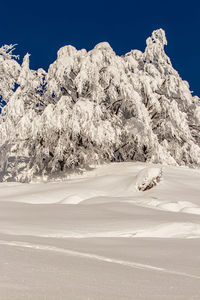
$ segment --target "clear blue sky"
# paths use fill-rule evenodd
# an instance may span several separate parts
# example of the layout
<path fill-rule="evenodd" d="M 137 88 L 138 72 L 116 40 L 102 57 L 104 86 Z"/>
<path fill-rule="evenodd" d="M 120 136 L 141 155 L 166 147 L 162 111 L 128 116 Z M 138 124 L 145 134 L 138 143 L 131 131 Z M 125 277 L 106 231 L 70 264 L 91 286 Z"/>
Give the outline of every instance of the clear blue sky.
<path fill-rule="evenodd" d="M 174 0 L 162 1 L 140 1 L 129 0 L 120 1 L 114 0 L 89 1 L 85 0 L 79 1 L 63 1 L 59 0 L 51 1 L 41 0 L 29 1 L 2 1 L 1 8 L 0 44 L 18 43 L 15 53 L 23 57 L 26 52 L 31 53 L 31 68 L 36 69 L 43 66 L 47 71 L 49 64 L 56 59 L 57 50 L 62 46 L 70 44 L 79 49 L 84 48 L 88 50 L 92 49 L 96 44 L 102 41 L 108 41 L 114 50 L 119 55 L 124 54 L 132 49 L 138 49 L 143 51 L 145 47 L 145 41 L 154 29 L 163 28 L 166 32 L 168 43 L 166 51 L 172 61 L 173 65 L 177 70 L 183 79 L 188 81 L 194 93 L 200 96 L 200 11 L 200 6 L 199 1 L 190 0 L 186 2 Z"/>

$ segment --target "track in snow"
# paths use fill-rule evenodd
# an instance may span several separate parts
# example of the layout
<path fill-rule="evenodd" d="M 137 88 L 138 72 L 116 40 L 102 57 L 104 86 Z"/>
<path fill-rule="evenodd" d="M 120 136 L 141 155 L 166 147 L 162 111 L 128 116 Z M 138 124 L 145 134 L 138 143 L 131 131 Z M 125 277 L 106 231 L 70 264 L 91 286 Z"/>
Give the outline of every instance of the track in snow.
<path fill-rule="evenodd" d="M 200 276 L 198 276 L 182 272 L 179 272 L 158 267 L 146 264 L 136 263 L 138 262 L 133 262 L 111 258 L 94 254 L 70 250 L 53 246 L 47 245 L 35 244 L 27 242 L 11 241 L 0 240 L 0 245 L 3 245 L 17 247 L 28 248 L 36 250 L 46 251 L 50 251 L 59 253 L 71 256 L 76 256 L 89 259 L 96 260 L 103 262 L 122 265 L 123 266 L 132 268 L 137 269 L 147 270 L 164 273 L 187 277 L 196 279 L 200 279 Z"/>

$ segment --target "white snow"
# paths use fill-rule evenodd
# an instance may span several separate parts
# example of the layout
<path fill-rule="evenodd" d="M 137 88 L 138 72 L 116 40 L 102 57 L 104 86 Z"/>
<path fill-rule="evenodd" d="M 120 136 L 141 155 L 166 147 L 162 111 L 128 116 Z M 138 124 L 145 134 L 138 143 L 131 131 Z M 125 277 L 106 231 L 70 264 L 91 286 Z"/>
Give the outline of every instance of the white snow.
<path fill-rule="evenodd" d="M 187 167 L 200 167 L 200 98 L 192 96 L 188 83 L 182 79 L 172 65 L 164 50 L 167 41 L 163 29 L 158 29 L 147 39 L 145 52 L 134 50 L 121 57 L 117 56 L 107 42 L 99 43 L 92 51 L 78 50 L 72 46 L 64 46 L 58 52 L 56 61 L 51 64 L 47 73 L 43 69 L 31 70 L 29 66 L 30 54 L 26 54 L 21 65 L 16 61 L 17 56 L 13 55 L 14 45 L 0 46 L 0 107 L 0 156 L 0 300 L 120 300 L 124 299 L 147 300 L 177 300 L 200 299 L 200 170 Z M 111 161 L 115 163 L 96 166 Z"/>
<path fill-rule="evenodd" d="M 47 182 L 36 182 L 28 184 L 18 183 L 0 183 L 0 261 L 1 265 L 0 274 L 0 298 L 8 300 L 27 299 L 39 300 L 46 299 L 67 299 L 71 300 L 82 299 L 153 299 L 187 300 L 199 298 L 200 262 L 199 250 L 200 244 L 200 219 L 199 215 L 200 207 L 200 170 L 196 169 L 155 165 L 143 163 L 115 163 L 99 167 L 68 180 Z M 139 182 L 146 183 L 162 173 L 160 183 L 145 191 L 139 191 L 137 187 Z"/>

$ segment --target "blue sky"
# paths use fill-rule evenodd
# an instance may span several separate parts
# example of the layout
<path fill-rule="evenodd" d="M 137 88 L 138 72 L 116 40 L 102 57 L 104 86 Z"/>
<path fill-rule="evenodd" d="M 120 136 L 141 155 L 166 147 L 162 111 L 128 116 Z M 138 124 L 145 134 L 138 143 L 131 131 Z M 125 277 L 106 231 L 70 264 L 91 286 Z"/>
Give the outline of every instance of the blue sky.
<path fill-rule="evenodd" d="M 18 43 L 15 53 L 23 57 L 27 51 L 31 54 L 31 68 L 36 69 L 43 66 L 47 71 L 49 64 L 56 59 L 57 50 L 62 46 L 70 44 L 79 49 L 84 48 L 88 50 L 92 49 L 96 44 L 102 41 L 108 41 L 114 50 L 119 55 L 124 54 L 132 49 L 138 49 L 143 51 L 145 47 L 145 41 L 154 29 L 163 28 L 166 32 L 168 43 L 166 51 L 171 59 L 173 65 L 177 70 L 183 79 L 188 81 L 193 92 L 200 97 L 200 78 L 199 74 L 200 66 L 200 19 L 199 15 L 200 9 L 200 4 L 196 1 L 149 1 L 130 1 L 126 0 L 122 1 L 105 0 L 99 1 L 65 1 L 57 0 L 52 2 L 44 0 L 26 1 L 12 1 L 2 1 L 1 8 L 0 44 Z"/>

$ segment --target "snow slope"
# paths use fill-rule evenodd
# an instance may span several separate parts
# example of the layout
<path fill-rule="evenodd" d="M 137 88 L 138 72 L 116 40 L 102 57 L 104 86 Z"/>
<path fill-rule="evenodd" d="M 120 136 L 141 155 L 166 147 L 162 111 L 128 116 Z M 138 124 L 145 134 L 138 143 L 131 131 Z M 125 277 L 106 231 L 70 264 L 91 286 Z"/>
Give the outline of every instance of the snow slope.
<path fill-rule="evenodd" d="M 199 254 L 200 240 L 200 170 L 181 167 L 174 167 L 154 165 L 142 163 L 115 163 L 102 166 L 65 181 L 43 182 L 35 182 L 30 184 L 8 183 L 0 183 L 0 296 L 1 300 L 31 299 L 38 300 L 46 299 L 50 300 L 65 299 L 73 300 L 80 299 L 154 299 L 200 299 L 200 258 Z M 138 181 L 149 180 L 159 174 L 162 168 L 162 173 L 160 179 L 153 188 L 145 191 L 138 191 Z"/>

